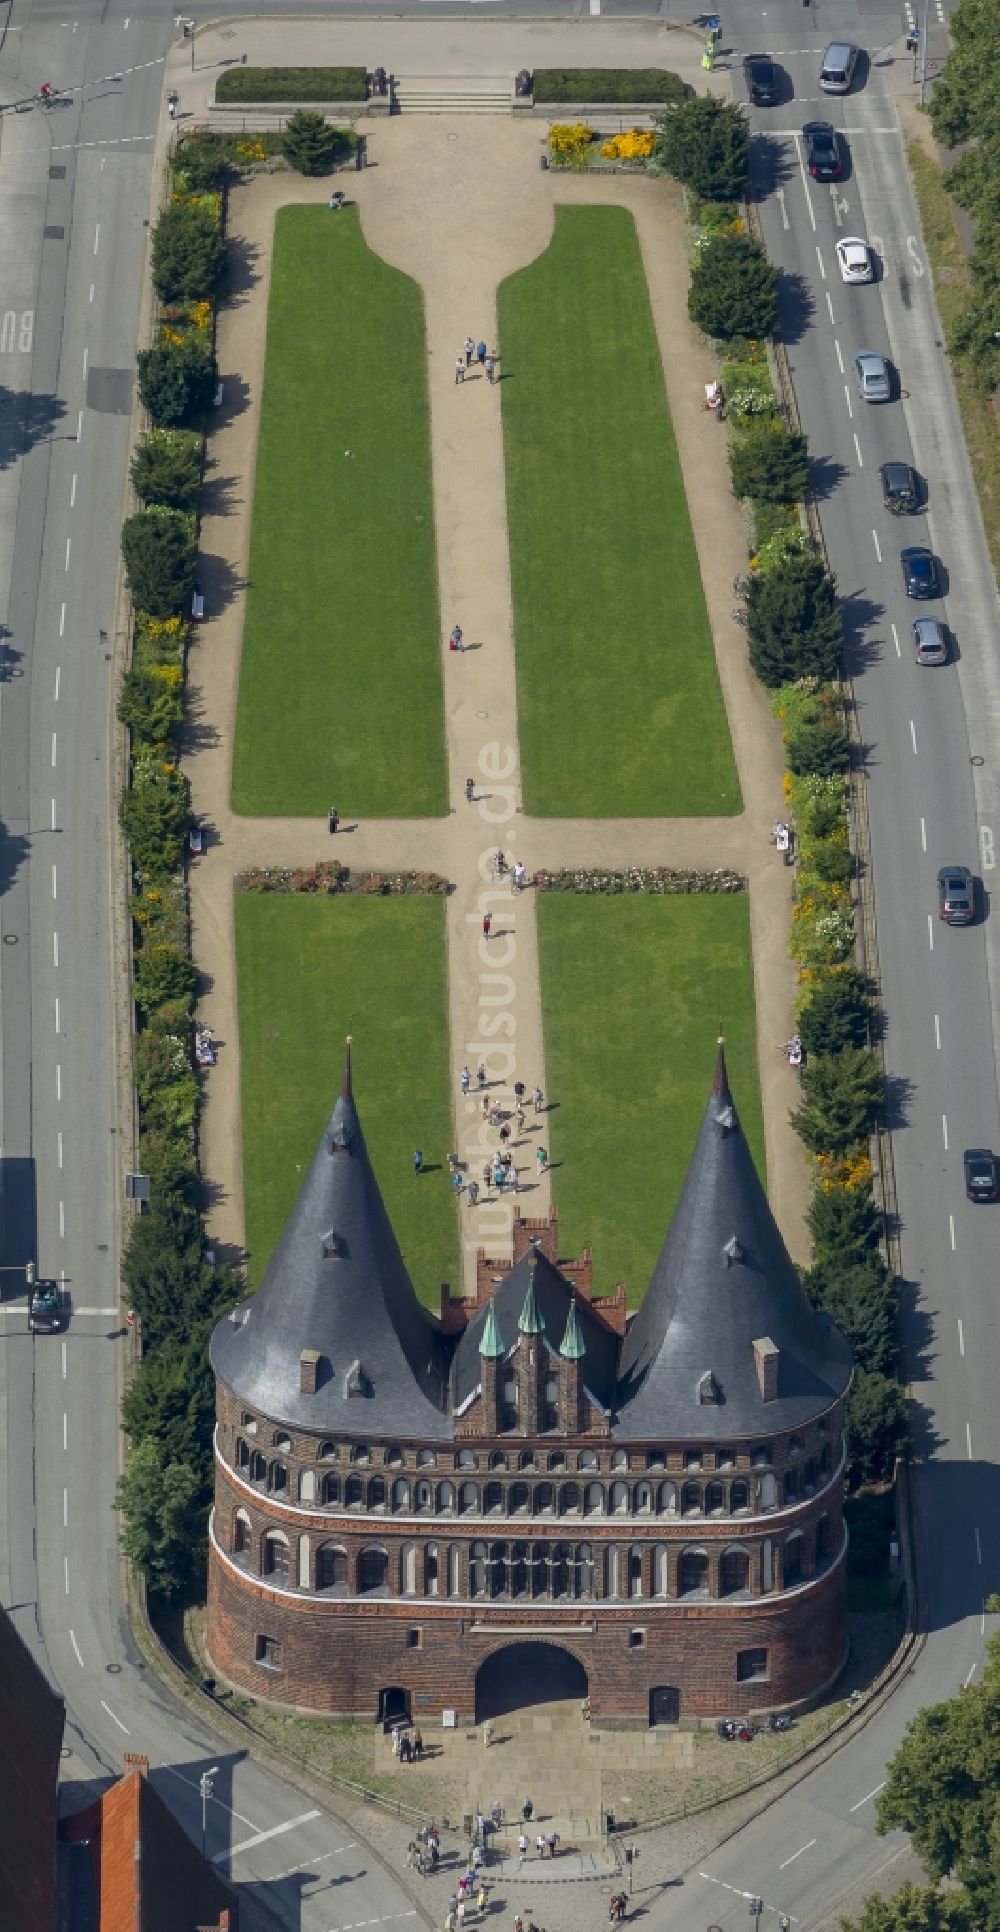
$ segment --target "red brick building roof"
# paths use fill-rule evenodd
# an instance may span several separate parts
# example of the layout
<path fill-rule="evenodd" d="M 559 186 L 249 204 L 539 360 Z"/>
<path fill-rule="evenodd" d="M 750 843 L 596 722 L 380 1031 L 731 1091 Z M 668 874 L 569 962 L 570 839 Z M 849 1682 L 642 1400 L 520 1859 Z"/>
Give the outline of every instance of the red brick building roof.
<path fill-rule="evenodd" d="M 147 1778 L 148 1760 L 129 1752 L 123 1777 L 94 1805 L 70 1819 L 67 1836 L 89 1840 L 99 1932 L 238 1932 L 238 1909 L 233 1894 L 189 1838 Z"/>

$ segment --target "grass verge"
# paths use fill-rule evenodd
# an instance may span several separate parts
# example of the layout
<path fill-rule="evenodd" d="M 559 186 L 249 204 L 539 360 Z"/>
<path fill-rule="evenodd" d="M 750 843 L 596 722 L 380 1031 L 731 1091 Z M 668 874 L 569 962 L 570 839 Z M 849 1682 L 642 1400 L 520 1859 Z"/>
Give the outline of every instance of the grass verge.
<path fill-rule="evenodd" d="M 994 570 L 1000 582 L 1000 424 L 991 397 L 972 373 L 968 358 L 953 349 L 955 323 L 967 305 L 971 282 L 970 268 L 962 250 L 953 207 L 938 164 L 917 139 L 907 142 L 907 154 L 940 316 L 949 350 L 949 358 L 971 465 Z"/>
<path fill-rule="evenodd" d="M 445 1160 L 452 1135 L 446 1003 L 444 902 L 438 898 L 373 899 L 237 894 L 236 911 L 244 1184 L 250 1280 L 258 1286 L 339 1091 L 345 1035 L 354 1034 L 355 1094 L 370 1156 L 417 1294 L 437 1310 L 442 1279 L 458 1287 L 458 1229 Z M 429 1170 L 415 1181 L 410 1158 L 417 1145 L 425 1151 Z"/>
<path fill-rule="evenodd" d="M 717 1034 L 723 1026 L 732 1090 L 759 1170 L 763 1174 L 763 1135 L 758 1080 L 748 901 L 745 896 L 605 897 L 541 894 L 537 911 L 548 1096 L 553 1106 L 542 1130 L 554 1164 L 553 1192 L 560 1211 L 561 1253 L 575 1255 L 588 1243 L 593 1248 L 595 1285 L 606 1293 L 624 1279 L 632 1306 L 642 1299 L 683 1182 L 711 1087 Z"/>
<path fill-rule="evenodd" d="M 517 661 L 520 743 L 526 811 L 545 816 L 726 815 L 742 807 L 641 254 L 631 213 L 621 208 L 557 208 L 553 240 L 541 258 L 503 283 L 499 298 L 504 439 Z"/>
<path fill-rule="evenodd" d="M 368 250 L 352 207 L 333 215 L 324 204 L 280 209 L 276 221 L 232 788 L 236 812 L 320 816 L 334 803 L 343 814 L 406 816 L 442 813 L 446 803 L 439 627 L 422 299 L 415 284 Z"/>

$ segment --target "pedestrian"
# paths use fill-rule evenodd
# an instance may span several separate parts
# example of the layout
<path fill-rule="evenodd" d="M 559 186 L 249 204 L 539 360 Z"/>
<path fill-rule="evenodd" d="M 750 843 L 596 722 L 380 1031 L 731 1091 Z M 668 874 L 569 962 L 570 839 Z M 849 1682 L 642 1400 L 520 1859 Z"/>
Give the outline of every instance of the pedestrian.
<path fill-rule="evenodd" d="M 463 358 L 459 357 L 456 362 L 455 367 L 455 384 L 462 384 L 464 380 L 466 366 Z"/>
<path fill-rule="evenodd" d="M 461 1170 L 455 1170 L 452 1174 L 452 1183 L 456 1198 L 460 1198 L 464 1187 L 464 1179 Z"/>
<path fill-rule="evenodd" d="M 539 1144 L 536 1148 L 536 1158 L 537 1170 L 539 1174 L 545 1171 L 548 1161 L 548 1155 L 547 1150 L 543 1145 Z"/>
<path fill-rule="evenodd" d="M 467 1194 L 469 1206 L 473 1208 L 478 1204 L 479 1194 L 479 1184 L 475 1179 L 471 1179 L 468 1184 Z"/>
<path fill-rule="evenodd" d="M 482 1099 L 482 1117 L 485 1123 L 489 1121 L 491 1110 L 490 1103 L 488 1095 L 484 1093 Z"/>
<path fill-rule="evenodd" d="M 463 1097 L 469 1094 L 471 1083 L 471 1074 L 467 1065 L 462 1068 L 460 1079 L 460 1086 Z"/>
<path fill-rule="evenodd" d="M 477 345 L 476 352 L 477 362 L 482 369 L 485 365 L 487 354 L 487 344 L 481 339 Z"/>
<path fill-rule="evenodd" d="M 483 1169 L 483 1185 L 488 1190 L 491 1184 L 493 1176 L 493 1166 L 492 1159 L 488 1159 L 484 1162 Z"/>
<path fill-rule="evenodd" d="M 477 1841 L 472 1848 L 471 1863 L 474 1873 L 478 1874 L 483 1862 L 483 1852 L 482 1847 Z"/>
<path fill-rule="evenodd" d="M 522 1804 L 522 1819 L 525 1824 L 531 1821 L 533 1813 L 533 1801 L 529 1798 L 525 1798 Z M 519 1083 L 522 1091 L 523 1093 L 523 1083 Z M 514 1090 L 517 1091 L 517 1086 Z"/>
<path fill-rule="evenodd" d="M 334 808 L 330 808 L 328 815 L 328 827 L 330 835 L 336 835 L 339 825 L 339 812 Z"/>
<path fill-rule="evenodd" d="M 415 1869 L 418 1875 L 422 1876 L 426 1875 L 426 1863 L 424 1854 L 422 1849 L 418 1847 L 416 1851 L 415 1862 Z"/>
<path fill-rule="evenodd" d="M 534 1111 L 536 1115 L 543 1110 L 543 1095 L 541 1087 L 537 1085 L 532 1089 L 532 1099 Z"/>
<path fill-rule="evenodd" d="M 467 802 L 473 802 L 475 795 L 475 785 L 473 777 L 469 777 L 466 781 L 465 786 L 465 793 Z"/>
<path fill-rule="evenodd" d="M 413 1154 L 412 1159 L 413 1169 L 415 1176 L 418 1176 L 422 1170 L 423 1158 L 422 1150 L 416 1149 Z M 398 1742 L 394 1741 L 394 1751 L 398 1752 Z M 393 1734 L 395 1741 L 397 1737 L 396 1730 Z"/>
<path fill-rule="evenodd" d="M 546 1840 L 543 1834 L 539 1833 L 536 1839 L 536 1852 L 539 1859 L 543 1859 L 546 1845 Z"/>
<path fill-rule="evenodd" d="M 464 634 L 461 626 L 456 624 L 453 628 L 449 638 L 449 650 L 454 651 L 461 651 L 463 648 L 463 642 Z"/>
<path fill-rule="evenodd" d="M 432 1871 L 436 1870 L 439 1858 L 439 1845 L 436 1836 L 430 1844 L 430 1862 Z"/>
<path fill-rule="evenodd" d="M 516 1113 L 516 1125 L 518 1134 L 521 1135 L 525 1132 L 526 1124 L 526 1118 L 523 1106 L 519 1104 Z"/>
<path fill-rule="evenodd" d="M 412 1740 L 414 1757 L 418 1759 L 421 1756 L 423 1748 L 423 1741 L 421 1732 L 418 1728 L 415 1732 Z"/>
<path fill-rule="evenodd" d="M 458 1899 L 457 1893 L 453 1893 L 449 1899 L 449 1912 L 453 1914 L 457 1911 Z"/>
<path fill-rule="evenodd" d="M 477 1835 L 481 1840 L 485 1840 L 486 1824 L 485 1816 L 480 1809 L 476 1816 L 476 1827 Z"/>
<path fill-rule="evenodd" d="M 458 1905 L 460 1909 L 464 1902 L 468 1888 L 468 1876 L 464 1872 L 459 1879 L 458 1894 Z"/>
<path fill-rule="evenodd" d="M 499 1831 L 501 1827 L 503 1818 L 503 1809 L 500 1800 L 495 1800 L 491 1807 L 491 1817 L 493 1829 Z"/>
<path fill-rule="evenodd" d="M 523 890 L 525 881 L 525 868 L 522 862 L 516 861 L 513 870 L 513 881 L 516 890 Z"/>
<path fill-rule="evenodd" d="M 482 1089 L 486 1086 L 486 1071 L 485 1064 L 482 1060 L 477 1067 L 477 1077 L 479 1088 Z"/>
<path fill-rule="evenodd" d="M 499 879 L 503 877 L 508 868 L 506 858 L 504 853 L 501 848 L 494 856 L 493 863 L 493 875 L 495 879 Z"/>
<path fill-rule="evenodd" d="M 391 1732 L 391 1743 L 393 1755 L 398 1757 L 400 1748 L 401 1732 L 399 1725 L 393 1725 Z"/>
<path fill-rule="evenodd" d="M 510 1139 L 511 1131 L 510 1127 L 505 1120 L 499 1131 L 499 1138 L 504 1148 Z"/>
<path fill-rule="evenodd" d="M 519 1836 L 518 1841 L 518 1848 L 520 1860 L 523 1861 L 528 1851 L 528 1839 L 526 1834 L 522 1831 Z"/>
<path fill-rule="evenodd" d="M 456 1913 L 457 1928 L 461 1928 L 464 1922 L 466 1910 L 466 1900 L 464 1896 L 460 1898 Z"/>
<path fill-rule="evenodd" d="M 179 102 L 179 97 L 176 92 L 171 92 L 168 96 L 168 110 L 169 116 L 173 121 L 176 117 L 176 113 Z"/>
<path fill-rule="evenodd" d="M 480 1884 L 476 1899 L 478 1913 L 481 1917 L 485 1914 L 487 1902 L 487 1890 L 485 1884 Z"/>
<path fill-rule="evenodd" d="M 503 1167 L 498 1160 L 493 1167 L 493 1184 L 496 1190 L 502 1194 L 504 1190 L 506 1175 Z"/>
<path fill-rule="evenodd" d="M 483 1741 L 484 1747 L 488 1748 L 492 1745 L 494 1732 L 494 1727 L 492 1718 L 484 1721 L 483 1730 Z"/>
<path fill-rule="evenodd" d="M 483 914 L 482 923 L 482 931 L 484 939 L 489 940 L 491 931 L 492 921 L 492 913 L 488 911 Z"/>
<path fill-rule="evenodd" d="M 466 367 L 471 366 L 473 360 L 476 352 L 476 345 L 474 339 L 470 336 L 465 343 L 465 359 Z"/>
<path fill-rule="evenodd" d="M 547 1836 L 547 1841 L 550 1857 L 555 1857 L 559 1839 L 558 1834 L 551 1830 Z"/>
<path fill-rule="evenodd" d="M 520 1914 L 514 1916 L 512 1932 L 524 1932 L 524 1924 L 523 1919 Z"/>
<path fill-rule="evenodd" d="M 412 1743 L 409 1735 L 404 1735 L 401 1740 L 400 1749 L 400 1761 L 409 1764 L 412 1757 Z"/>
<path fill-rule="evenodd" d="M 410 1841 L 407 1848 L 405 1863 L 407 1869 L 414 1869 L 416 1860 L 417 1847 L 414 1841 Z"/>
<path fill-rule="evenodd" d="M 495 384 L 496 357 L 493 355 L 488 355 L 485 360 L 485 368 L 487 380 L 490 385 Z"/>

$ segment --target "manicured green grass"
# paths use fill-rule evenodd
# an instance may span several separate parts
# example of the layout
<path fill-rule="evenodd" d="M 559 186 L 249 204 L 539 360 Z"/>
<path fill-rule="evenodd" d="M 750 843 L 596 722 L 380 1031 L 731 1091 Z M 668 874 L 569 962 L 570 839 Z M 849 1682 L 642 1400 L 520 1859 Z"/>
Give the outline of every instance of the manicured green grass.
<path fill-rule="evenodd" d="M 517 657 L 520 740 L 525 808 L 544 816 L 726 815 L 742 807 L 640 250 L 631 214 L 620 208 L 558 208 L 553 241 L 543 256 L 502 284 L 499 309 L 506 478 Z"/>
<path fill-rule="evenodd" d="M 370 1156 L 411 1277 L 421 1299 L 437 1310 L 442 1279 L 458 1290 L 458 1229 L 446 1163 L 452 1131 L 446 1004 L 444 904 L 437 898 L 376 899 L 237 894 L 236 927 L 242 1091 L 243 1168 L 250 1278 L 258 1286 L 337 1097 L 342 1074 L 345 1036 L 353 1034 L 354 1093 Z M 418 1145 L 438 1170 L 414 1179 L 410 1157 Z"/>
<path fill-rule="evenodd" d="M 553 1164 L 553 1193 L 560 1212 L 560 1250 L 569 1257 L 592 1245 L 595 1283 L 604 1293 L 625 1280 L 632 1306 L 642 1300 L 681 1188 L 711 1088 L 719 1028 L 724 1029 L 730 1085 L 759 1170 L 763 1174 L 763 1133 L 759 1097 L 748 903 L 745 896 L 612 897 L 541 894 L 537 907 L 547 1087 L 552 1108 L 542 1129 Z"/>
<path fill-rule="evenodd" d="M 275 236 L 232 787 L 233 808 L 247 814 L 322 815 L 332 803 L 344 814 L 391 816 L 443 813 L 446 803 L 438 606 L 430 464 L 423 308 L 417 286 L 367 249 L 353 207 L 334 214 L 322 206 L 291 206 L 278 212 Z"/>

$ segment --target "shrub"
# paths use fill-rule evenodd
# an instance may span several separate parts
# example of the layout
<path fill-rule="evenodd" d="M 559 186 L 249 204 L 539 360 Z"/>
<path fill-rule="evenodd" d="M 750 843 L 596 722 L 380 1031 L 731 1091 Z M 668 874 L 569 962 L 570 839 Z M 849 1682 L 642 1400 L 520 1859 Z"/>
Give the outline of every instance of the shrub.
<path fill-rule="evenodd" d="M 847 1339 L 858 1366 L 865 1371 L 889 1375 L 895 1372 L 898 1359 L 897 1337 L 899 1312 L 898 1289 L 881 1257 L 873 1254 L 863 1263 L 841 1268 L 832 1262 L 812 1269 L 805 1278 L 805 1285 L 814 1305 L 828 1313 Z"/>
<path fill-rule="evenodd" d="M 549 149 L 553 158 L 572 164 L 585 159 L 595 139 L 593 131 L 584 123 L 569 124 L 553 124 L 549 131 Z"/>
<path fill-rule="evenodd" d="M 801 723 L 786 735 L 786 757 L 789 770 L 800 777 L 813 772 L 826 777 L 847 773 L 850 762 L 850 739 L 846 728 L 840 720 Z"/>
<path fill-rule="evenodd" d="M 156 427 L 168 428 L 191 424 L 201 417 L 210 406 L 218 383 L 217 363 L 209 347 L 198 338 L 190 338 L 180 343 L 164 343 L 140 352 L 137 359 L 140 396 Z"/>
<path fill-rule="evenodd" d="M 873 1128 L 884 1102 L 884 1086 L 881 1071 L 875 1055 L 865 1048 L 846 1047 L 838 1053 L 822 1053 L 807 1059 L 802 1071 L 803 1103 L 792 1116 L 794 1125 L 808 1148 L 815 1154 L 841 1152 L 867 1137 Z"/>
<path fill-rule="evenodd" d="M 122 549 L 130 590 L 135 604 L 155 617 L 164 618 L 179 615 L 190 608 L 197 567 L 197 552 L 193 518 L 178 511 L 157 506 L 127 518 L 122 531 Z"/>
<path fill-rule="evenodd" d="M 624 103 L 653 102 L 680 106 L 688 94 L 685 84 L 677 74 L 661 69 L 584 69 L 536 70 L 532 77 L 532 90 L 535 102 Z"/>
<path fill-rule="evenodd" d="M 341 133 L 330 126 L 321 114 L 300 110 L 290 117 L 283 135 L 282 152 L 290 167 L 304 176 L 318 176 L 330 171 L 344 152 L 344 141 Z"/>
<path fill-rule="evenodd" d="M 367 98 L 366 72 L 363 67 L 267 67 L 237 66 L 222 73 L 216 84 L 215 97 L 218 102 L 249 101 L 257 102 L 280 101 L 284 102 L 363 101 Z"/>
<path fill-rule="evenodd" d="M 735 497 L 760 502 L 786 504 L 795 502 L 804 496 L 808 485 L 808 444 L 804 435 L 788 431 L 778 419 L 757 420 L 734 439 L 729 454 L 732 487 Z"/>
<path fill-rule="evenodd" d="M 136 1037 L 133 1058 L 133 1073 L 144 1121 L 156 1128 L 178 1137 L 192 1134 L 198 1103 L 198 1083 L 190 1058 L 187 1032 L 170 1034 L 149 1028 Z"/>
<path fill-rule="evenodd" d="M 115 1506 L 124 1519 L 120 1542 L 127 1559 L 143 1571 L 153 1595 L 169 1601 L 189 1588 L 203 1566 L 205 1525 L 198 1473 L 185 1463 L 164 1463 L 156 1443 L 150 1438 L 137 1446 L 117 1486 Z"/>
<path fill-rule="evenodd" d="M 741 359 L 724 361 L 721 370 L 721 378 L 729 414 L 739 421 L 766 418 L 777 418 L 777 403 L 767 363 L 748 362 Z"/>
<path fill-rule="evenodd" d="M 232 136 L 204 128 L 178 137 L 173 156 L 173 174 L 189 193 L 220 190 L 230 170 L 231 160 Z"/>
<path fill-rule="evenodd" d="M 148 755 L 133 758 L 131 787 L 120 800 L 120 819 L 134 865 L 146 876 L 168 873 L 176 868 L 180 861 L 189 812 L 186 781 L 175 765 Z"/>
<path fill-rule="evenodd" d="M 761 337 L 774 334 L 778 323 L 777 272 L 757 245 L 746 234 L 722 234 L 702 248 L 692 272 L 687 306 L 693 322 L 709 336 L 725 341 L 743 337 Z"/>
<path fill-rule="evenodd" d="M 712 96 L 691 95 L 658 119 L 658 156 L 667 172 L 700 197 L 731 204 L 744 198 L 749 183 L 749 128 L 743 108 Z M 739 332 L 749 336 L 770 333 L 769 329 L 759 331 L 751 327 Z"/>
<path fill-rule="evenodd" d="M 874 1008 L 868 980 L 855 966 L 824 976 L 813 984 L 799 1017 L 799 1032 L 806 1055 L 838 1053 L 846 1047 L 862 1048 L 867 1044 L 874 1021 Z"/>
<path fill-rule="evenodd" d="M 172 202 L 161 215 L 154 230 L 152 250 L 152 275 L 155 288 L 162 302 L 192 302 L 201 299 L 215 299 L 226 273 L 227 253 L 213 208 L 204 202 L 189 199 Z"/>
<path fill-rule="evenodd" d="M 167 1002 L 191 1003 L 197 988 L 199 975 L 193 961 L 185 950 L 161 941 L 145 943 L 139 953 L 135 969 L 134 992 L 138 1003 L 148 1015 Z"/>
<path fill-rule="evenodd" d="M 835 676 L 839 667 L 842 643 L 842 626 L 833 579 L 818 556 L 805 551 L 788 554 L 779 570 L 753 575 L 748 598 L 748 631 L 750 659 L 754 671 L 764 685 L 773 689 L 806 674 L 828 681 Z"/>
<path fill-rule="evenodd" d="M 652 156 L 654 139 L 652 132 L 647 130 L 633 129 L 615 136 L 601 145 L 600 153 L 604 158 L 628 161 L 647 160 Z"/>
<path fill-rule="evenodd" d="M 862 1262 L 877 1249 L 881 1232 L 881 1219 L 870 1188 L 852 1189 L 838 1185 L 820 1186 L 814 1191 L 808 1212 L 808 1220 L 818 1262 L 831 1259 L 844 1265 Z"/>
<path fill-rule="evenodd" d="M 197 509 L 202 477 L 203 437 L 197 432 L 155 428 L 140 438 L 131 466 L 132 483 L 147 506 L 158 505 L 190 513 Z"/>
<path fill-rule="evenodd" d="M 847 843 L 836 840 L 818 841 L 809 855 L 808 870 L 812 877 L 822 886 L 846 887 L 856 874 L 856 863 Z"/>
<path fill-rule="evenodd" d="M 862 1370 L 856 1372 L 847 1396 L 845 1411 L 845 1434 L 849 1483 L 854 1489 L 864 1482 L 888 1481 L 892 1476 L 896 1459 L 907 1454 L 911 1443 L 909 1408 L 905 1392 L 897 1381 L 883 1374 Z"/>
<path fill-rule="evenodd" d="M 165 745 L 171 742 L 180 728 L 183 716 L 183 675 L 180 666 L 157 666 L 143 667 L 133 664 L 125 673 L 117 710 L 119 721 L 129 729 L 137 742 L 148 745 Z"/>

